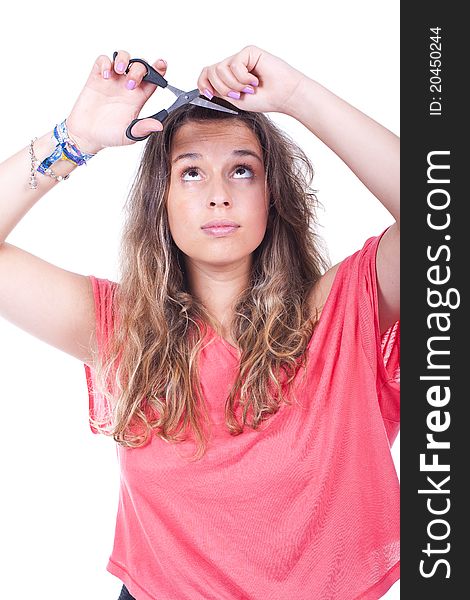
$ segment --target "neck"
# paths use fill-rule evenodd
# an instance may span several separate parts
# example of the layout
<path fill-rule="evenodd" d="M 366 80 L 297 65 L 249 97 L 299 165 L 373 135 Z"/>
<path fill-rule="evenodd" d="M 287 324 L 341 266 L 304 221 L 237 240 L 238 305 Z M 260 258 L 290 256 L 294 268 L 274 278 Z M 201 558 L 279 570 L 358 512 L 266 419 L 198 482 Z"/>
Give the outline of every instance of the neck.
<path fill-rule="evenodd" d="M 186 269 L 191 293 L 201 301 L 219 326 L 222 335 L 229 336 L 236 298 L 248 285 L 251 267 L 251 262 L 245 259 L 235 263 L 218 267 L 210 266 L 186 259 Z"/>

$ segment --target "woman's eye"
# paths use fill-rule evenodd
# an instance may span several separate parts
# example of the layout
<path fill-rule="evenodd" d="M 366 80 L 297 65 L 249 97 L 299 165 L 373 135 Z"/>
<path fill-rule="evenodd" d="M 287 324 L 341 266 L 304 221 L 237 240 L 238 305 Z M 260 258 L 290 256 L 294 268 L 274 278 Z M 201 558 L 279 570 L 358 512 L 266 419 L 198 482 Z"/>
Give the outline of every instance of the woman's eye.
<path fill-rule="evenodd" d="M 252 176 L 253 172 L 249 167 L 239 165 L 236 169 L 234 173 L 235 174 L 241 174 L 241 177 L 236 177 L 239 178 L 248 178 Z"/>
<path fill-rule="evenodd" d="M 194 168 L 190 168 L 185 170 L 182 174 L 182 178 L 187 181 L 191 180 L 195 180 L 196 178 L 199 174 L 198 170 Z"/>
<path fill-rule="evenodd" d="M 238 179 L 253 178 L 253 171 L 250 167 L 242 165 L 238 165 L 233 172 L 235 178 Z M 184 170 L 181 176 L 184 181 L 195 181 L 199 180 L 200 174 L 198 168 L 191 167 Z"/>

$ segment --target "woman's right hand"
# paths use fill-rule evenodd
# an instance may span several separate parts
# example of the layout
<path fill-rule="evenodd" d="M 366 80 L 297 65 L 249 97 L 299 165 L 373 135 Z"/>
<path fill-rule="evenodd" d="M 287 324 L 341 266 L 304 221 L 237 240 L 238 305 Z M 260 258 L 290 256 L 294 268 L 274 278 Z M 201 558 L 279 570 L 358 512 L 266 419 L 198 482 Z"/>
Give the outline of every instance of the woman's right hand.
<path fill-rule="evenodd" d="M 71 138 L 82 152 L 94 154 L 105 147 L 129 145 L 135 143 L 126 136 L 125 132 L 132 120 L 137 118 L 143 106 L 157 88 L 153 83 L 141 82 L 146 73 L 145 66 L 140 63 L 132 63 L 128 73 L 125 74 L 131 56 L 128 52 L 120 50 L 114 62 L 107 55 L 101 55 L 97 58 L 87 81 L 66 121 L 69 134 Z M 144 119 L 134 126 L 133 135 L 137 137 L 143 136 L 153 131 L 162 131 L 163 125 L 155 119 Z M 160 59 L 151 65 L 164 77 L 167 67 L 166 63 Z"/>

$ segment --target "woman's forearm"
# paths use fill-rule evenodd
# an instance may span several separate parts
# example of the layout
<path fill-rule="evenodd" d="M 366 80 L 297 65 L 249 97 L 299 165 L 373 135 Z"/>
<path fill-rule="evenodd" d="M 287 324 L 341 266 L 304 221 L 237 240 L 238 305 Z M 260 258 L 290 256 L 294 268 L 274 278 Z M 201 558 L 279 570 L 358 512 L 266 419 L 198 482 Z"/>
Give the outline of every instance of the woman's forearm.
<path fill-rule="evenodd" d="M 51 177 L 36 172 L 37 189 L 30 189 L 29 184 L 31 169 L 31 159 L 28 145 L 18 152 L 0 164 L 0 243 L 4 242 L 10 233 L 18 223 L 42 196 L 59 183 Z M 54 148 L 56 141 L 52 139 L 52 130 L 34 141 L 34 153 L 38 160 L 42 161 L 51 153 Z M 69 161 L 59 160 L 52 165 L 53 173 L 64 177 L 77 167 Z M 59 185 L 68 185 L 63 182 Z"/>
<path fill-rule="evenodd" d="M 303 124 L 343 160 L 362 182 L 377 198 L 399 223 L 400 160 L 400 148 L 399 139 L 396 135 L 313 80 L 306 76 L 297 89 L 287 112 Z"/>

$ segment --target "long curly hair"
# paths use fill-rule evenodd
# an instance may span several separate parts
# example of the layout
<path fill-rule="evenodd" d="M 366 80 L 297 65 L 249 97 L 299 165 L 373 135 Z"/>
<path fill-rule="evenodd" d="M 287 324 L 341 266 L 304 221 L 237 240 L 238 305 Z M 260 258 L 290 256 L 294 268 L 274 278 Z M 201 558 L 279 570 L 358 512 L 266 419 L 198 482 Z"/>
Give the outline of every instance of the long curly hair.
<path fill-rule="evenodd" d="M 203 456 L 207 448 L 209 420 L 198 376 L 198 356 L 205 339 L 207 324 L 218 330 L 206 307 L 189 290 L 182 254 L 172 239 L 168 222 L 166 204 L 170 180 L 172 140 L 177 130 L 186 123 L 213 120 L 242 123 L 256 135 L 262 150 L 269 196 L 268 227 L 261 244 L 253 253 L 249 285 L 236 299 L 231 335 L 240 351 L 239 373 L 225 403 L 225 424 L 232 435 L 242 434 L 245 424 L 255 429 L 284 403 L 290 404 L 289 385 L 304 362 L 305 350 L 319 317 L 312 315 L 308 300 L 310 291 L 328 265 L 322 241 L 316 231 L 317 196 L 310 186 L 314 175 L 313 166 L 303 151 L 267 115 L 239 110 L 237 116 L 187 104 L 171 114 L 165 122 L 163 131 L 151 135 L 148 139 L 124 208 L 126 213 L 119 254 L 120 283 L 114 286 L 111 300 L 115 325 L 104 350 L 94 361 L 95 380 L 109 407 L 108 419 L 91 420 L 96 429 L 128 447 L 142 447 L 154 434 L 171 443 L 185 441 L 191 433 L 196 443 L 195 461 Z M 231 106 L 222 100 L 214 98 L 221 106 Z M 237 417 L 237 408 L 241 413 L 241 423 Z"/>

